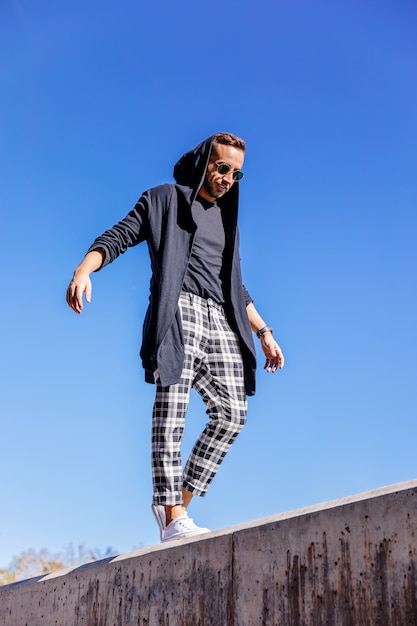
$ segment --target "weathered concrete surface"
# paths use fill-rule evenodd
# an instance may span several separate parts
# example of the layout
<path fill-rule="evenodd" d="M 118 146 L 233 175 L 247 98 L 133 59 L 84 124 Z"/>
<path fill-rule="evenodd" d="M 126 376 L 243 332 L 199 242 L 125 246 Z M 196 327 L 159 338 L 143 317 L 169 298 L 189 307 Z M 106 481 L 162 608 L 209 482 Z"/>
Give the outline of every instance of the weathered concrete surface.
<path fill-rule="evenodd" d="M 417 479 L 348 498 L 262 519 L 197 538 L 142 550 L 74 569 L 0 588 L 0 624 L 4 626 L 246 626 L 417 626 Z"/>

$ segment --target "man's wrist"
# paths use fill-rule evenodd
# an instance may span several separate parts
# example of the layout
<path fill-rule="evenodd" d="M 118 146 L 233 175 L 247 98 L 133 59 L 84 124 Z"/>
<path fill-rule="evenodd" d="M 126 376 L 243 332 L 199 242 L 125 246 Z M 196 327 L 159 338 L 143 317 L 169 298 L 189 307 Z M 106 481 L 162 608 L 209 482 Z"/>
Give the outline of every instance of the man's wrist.
<path fill-rule="evenodd" d="M 272 335 L 273 330 L 271 326 L 267 325 L 257 331 L 256 332 L 257 337 L 260 339 L 265 333 L 270 332 L 271 332 Z"/>

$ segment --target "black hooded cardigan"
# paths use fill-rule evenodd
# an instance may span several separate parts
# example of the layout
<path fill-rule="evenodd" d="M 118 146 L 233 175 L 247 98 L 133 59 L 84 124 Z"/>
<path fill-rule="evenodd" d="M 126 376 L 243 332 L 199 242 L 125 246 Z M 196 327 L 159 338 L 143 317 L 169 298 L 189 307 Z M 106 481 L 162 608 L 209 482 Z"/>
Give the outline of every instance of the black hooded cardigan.
<path fill-rule="evenodd" d="M 140 353 L 147 383 L 154 383 L 153 372 L 158 369 L 161 385 L 166 386 L 179 382 L 183 366 L 184 356 L 183 335 L 178 301 L 190 257 L 196 225 L 192 217 L 191 206 L 203 182 L 211 152 L 213 137 L 209 138 L 184 155 L 174 167 L 174 177 L 178 184 L 165 184 L 147 190 L 126 217 L 96 239 L 87 251 L 100 250 L 104 253 L 102 268 L 130 248 L 146 240 L 148 246 L 152 271 L 149 302 L 143 325 L 143 337 Z M 239 252 L 239 239 L 237 223 L 238 209 L 238 182 L 227 193 L 216 201 L 221 210 L 225 233 L 225 252 L 222 272 L 225 298 L 225 310 L 231 325 L 239 335 L 245 370 L 245 386 L 247 395 L 255 394 L 255 379 L 256 359 L 254 343 L 246 308 L 251 299 L 242 282 Z"/>

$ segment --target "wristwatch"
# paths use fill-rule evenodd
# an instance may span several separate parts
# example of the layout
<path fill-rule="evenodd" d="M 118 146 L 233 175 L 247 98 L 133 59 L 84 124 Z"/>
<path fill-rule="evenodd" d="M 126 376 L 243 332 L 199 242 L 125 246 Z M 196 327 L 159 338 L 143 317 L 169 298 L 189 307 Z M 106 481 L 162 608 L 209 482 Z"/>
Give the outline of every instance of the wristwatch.
<path fill-rule="evenodd" d="M 257 331 L 256 332 L 257 337 L 260 338 L 266 332 L 271 332 L 272 334 L 273 330 L 272 327 L 268 325 L 265 326 Z"/>

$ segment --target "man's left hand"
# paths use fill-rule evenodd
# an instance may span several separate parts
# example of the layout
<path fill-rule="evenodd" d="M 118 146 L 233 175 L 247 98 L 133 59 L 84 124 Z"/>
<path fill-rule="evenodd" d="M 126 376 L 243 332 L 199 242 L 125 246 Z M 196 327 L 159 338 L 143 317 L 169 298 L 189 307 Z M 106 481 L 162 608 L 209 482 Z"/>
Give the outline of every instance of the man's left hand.
<path fill-rule="evenodd" d="M 261 336 L 260 340 L 261 346 L 266 358 L 264 369 L 269 373 L 275 373 L 278 369 L 282 369 L 284 366 L 284 356 L 282 351 L 280 347 L 273 337 L 272 332 L 266 332 Z"/>

